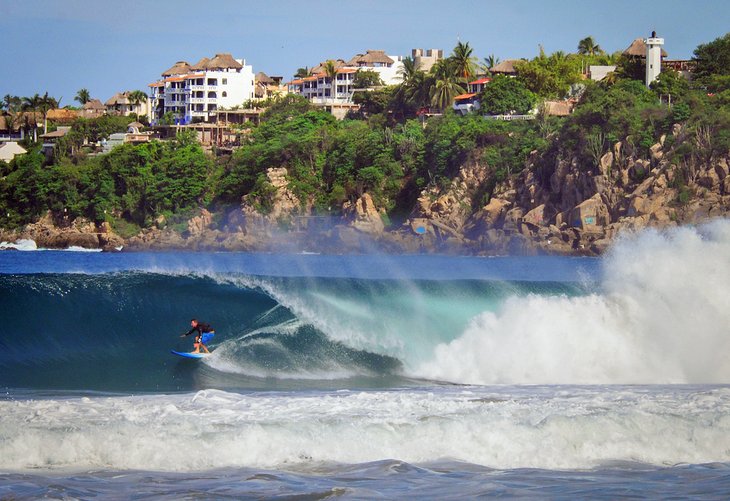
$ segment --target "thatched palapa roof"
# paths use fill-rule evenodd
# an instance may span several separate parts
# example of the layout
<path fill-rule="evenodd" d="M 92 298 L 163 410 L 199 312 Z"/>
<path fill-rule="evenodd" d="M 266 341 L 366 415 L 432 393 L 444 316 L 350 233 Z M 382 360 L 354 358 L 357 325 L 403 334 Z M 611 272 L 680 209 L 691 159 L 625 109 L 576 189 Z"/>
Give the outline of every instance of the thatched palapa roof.
<path fill-rule="evenodd" d="M 203 57 L 194 65 L 190 67 L 190 70 L 197 71 L 201 71 L 206 69 L 208 64 L 210 61 L 210 59 L 206 57 Z"/>
<path fill-rule="evenodd" d="M 388 57 L 383 50 L 367 50 L 365 54 L 358 54 L 349 61 L 347 62 L 347 66 L 371 66 L 375 64 L 386 64 L 390 65 L 395 62 L 392 58 Z"/>
<path fill-rule="evenodd" d="M 69 123 L 75 121 L 79 116 L 79 112 L 75 110 L 63 109 L 53 109 L 48 111 L 47 115 L 47 119 L 52 121 L 59 122 L 65 122 Z"/>
<path fill-rule="evenodd" d="M 165 77 L 176 75 L 181 75 L 189 73 L 191 70 L 190 64 L 185 61 L 178 61 L 177 63 L 167 70 L 160 74 Z"/>
<path fill-rule="evenodd" d="M 310 70 L 310 75 L 315 75 L 325 73 L 325 66 L 328 61 L 324 61 L 319 63 L 318 65 Z M 336 70 L 346 65 L 345 61 L 341 59 L 333 60 Z"/>
<path fill-rule="evenodd" d="M 130 104 L 128 97 L 128 92 L 118 92 L 108 100 L 105 103 L 106 106 L 113 106 L 118 104 L 125 105 Z"/>
<path fill-rule="evenodd" d="M 269 84 L 273 84 L 276 82 L 275 81 L 263 72 L 258 72 L 255 77 L 256 82 L 268 85 Z"/>
<path fill-rule="evenodd" d="M 645 58 L 647 49 L 644 40 L 641 38 L 637 38 L 632 42 L 628 48 L 624 50 L 622 54 L 631 57 L 636 57 Z M 664 49 L 662 49 L 661 52 L 662 57 L 667 57 L 668 55 Z"/>
<path fill-rule="evenodd" d="M 221 54 L 216 54 L 214 58 L 208 61 L 205 69 L 210 70 L 236 69 L 240 69 L 244 66 L 234 59 L 230 53 L 219 53 Z"/>
<path fill-rule="evenodd" d="M 105 106 L 103 105 L 99 99 L 92 99 L 88 101 L 82 106 L 83 111 L 84 110 L 96 110 L 100 111 L 105 110 Z"/>
<path fill-rule="evenodd" d="M 508 59 L 510 60 L 505 60 L 492 67 L 489 71 L 492 73 L 503 74 L 516 74 L 515 63 L 522 61 L 518 59 Z"/>

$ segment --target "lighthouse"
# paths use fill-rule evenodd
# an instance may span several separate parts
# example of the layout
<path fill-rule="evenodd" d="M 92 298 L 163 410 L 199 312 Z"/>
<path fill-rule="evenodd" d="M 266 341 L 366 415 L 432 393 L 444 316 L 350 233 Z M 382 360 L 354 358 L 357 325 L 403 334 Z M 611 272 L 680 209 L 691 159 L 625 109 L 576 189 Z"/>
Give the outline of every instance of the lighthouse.
<path fill-rule="evenodd" d="M 650 37 L 644 40 L 646 47 L 646 86 L 649 87 L 652 82 L 657 79 L 657 78 L 661 72 L 661 57 L 662 47 L 664 44 L 664 38 L 658 38 L 655 31 L 653 31 Z"/>

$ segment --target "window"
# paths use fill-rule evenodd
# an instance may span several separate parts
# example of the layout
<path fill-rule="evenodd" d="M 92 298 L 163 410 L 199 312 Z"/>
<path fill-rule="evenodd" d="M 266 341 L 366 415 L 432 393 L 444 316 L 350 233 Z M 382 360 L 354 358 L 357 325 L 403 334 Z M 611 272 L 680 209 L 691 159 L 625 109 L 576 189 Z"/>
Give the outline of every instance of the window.
<path fill-rule="evenodd" d="M 225 91 L 222 92 L 222 97 L 227 97 L 227 92 Z M 225 80 L 224 81 L 225 83 Z"/>
<path fill-rule="evenodd" d="M 227 78 L 223 78 L 222 81 L 222 83 L 223 85 L 227 85 Z"/>

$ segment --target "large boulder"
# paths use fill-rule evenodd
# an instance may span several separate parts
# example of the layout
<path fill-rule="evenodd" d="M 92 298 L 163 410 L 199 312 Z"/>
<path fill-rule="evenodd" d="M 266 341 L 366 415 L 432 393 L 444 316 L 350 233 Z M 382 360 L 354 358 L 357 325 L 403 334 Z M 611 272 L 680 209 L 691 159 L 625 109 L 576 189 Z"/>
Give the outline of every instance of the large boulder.
<path fill-rule="evenodd" d="M 599 193 L 584 201 L 575 207 L 571 212 L 571 219 L 568 223 L 572 226 L 588 231 L 596 231 L 610 223 L 610 217 L 608 209 L 601 197 Z"/>
<path fill-rule="evenodd" d="M 343 205 L 343 212 L 347 220 L 349 220 L 352 227 L 361 232 L 375 236 L 381 235 L 384 229 L 384 224 L 382 218 L 373 201 L 369 193 L 365 193 L 353 203 L 347 202 Z"/>

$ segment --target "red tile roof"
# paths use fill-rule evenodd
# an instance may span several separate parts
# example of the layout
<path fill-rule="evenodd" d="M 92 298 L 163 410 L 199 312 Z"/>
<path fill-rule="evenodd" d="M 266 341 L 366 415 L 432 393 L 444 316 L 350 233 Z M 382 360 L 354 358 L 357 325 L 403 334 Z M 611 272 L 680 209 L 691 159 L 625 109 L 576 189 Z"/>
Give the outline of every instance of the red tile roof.
<path fill-rule="evenodd" d="M 454 99 L 457 100 L 462 100 L 467 99 L 473 97 L 477 95 L 476 93 L 467 93 L 456 96 Z"/>
<path fill-rule="evenodd" d="M 487 83 L 491 81 L 491 78 L 487 77 L 483 77 L 481 78 L 471 82 L 469 82 L 470 85 Z"/>

